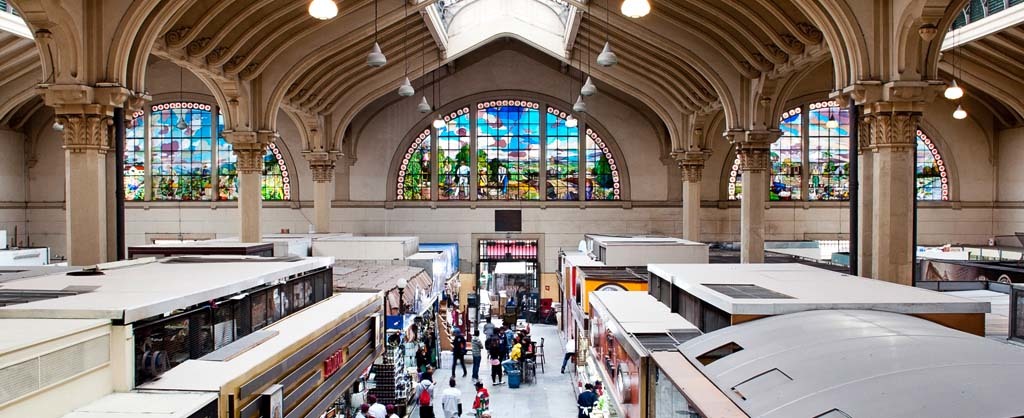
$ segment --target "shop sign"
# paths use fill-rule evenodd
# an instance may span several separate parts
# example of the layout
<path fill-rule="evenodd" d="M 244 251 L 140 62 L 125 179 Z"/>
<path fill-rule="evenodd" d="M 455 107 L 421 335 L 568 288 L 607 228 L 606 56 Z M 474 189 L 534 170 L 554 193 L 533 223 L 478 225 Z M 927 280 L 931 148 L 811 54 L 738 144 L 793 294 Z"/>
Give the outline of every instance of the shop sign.
<path fill-rule="evenodd" d="M 324 360 L 323 367 L 323 379 L 327 379 L 339 370 L 344 365 L 347 355 L 347 348 L 342 348 L 335 352 L 331 356 Z"/>
<path fill-rule="evenodd" d="M 261 394 L 261 416 L 271 418 L 283 418 L 283 385 L 277 384 L 271 386 Z"/>

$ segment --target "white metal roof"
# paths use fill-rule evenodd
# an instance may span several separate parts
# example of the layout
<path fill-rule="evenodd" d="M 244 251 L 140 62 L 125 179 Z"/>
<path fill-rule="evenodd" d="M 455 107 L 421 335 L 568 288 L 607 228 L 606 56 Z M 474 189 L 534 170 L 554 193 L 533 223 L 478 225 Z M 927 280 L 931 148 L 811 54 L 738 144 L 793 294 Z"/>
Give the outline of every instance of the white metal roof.
<path fill-rule="evenodd" d="M 589 301 L 593 304 L 603 306 L 624 331 L 631 334 L 660 333 L 679 331 L 698 331 L 698 328 L 676 313 L 672 313 L 668 307 L 646 292 L 632 291 L 615 291 L 607 292 L 597 291 L 590 294 Z"/>
<path fill-rule="evenodd" d="M 630 235 L 619 236 L 605 235 L 587 234 L 586 237 L 607 246 L 622 245 L 690 245 L 705 246 L 706 244 L 674 237 L 658 236 Z"/>
<path fill-rule="evenodd" d="M 222 239 L 203 240 L 179 243 L 163 243 L 155 244 L 133 245 L 129 248 L 178 248 L 199 247 L 204 248 L 208 247 L 227 248 L 249 248 L 267 245 L 267 242 L 253 243 L 247 243 L 239 242 L 237 238 L 224 238 Z"/>
<path fill-rule="evenodd" d="M 605 265 L 601 262 L 593 259 L 586 253 L 578 251 L 564 251 L 564 260 L 573 266 L 602 266 Z"/>
<path fill-rule="evenodd" d="M 1004 417 L 1024 415 L 1024 404 L 1012 394 L 1024 375 L 1024 349 L 964 333 L 913 316 L 877 311 L 828 310 L 803 312 L 766 318 L 726 328 L 694 338 L 680 346 L 680 351 L 751 417 L 813 417 L 837 409 L 854 418 L 865 417 Z M 742 349 L 704 366 L 696 359 L 700 355 L 730 343 L 738 344 Z"/>
<path fill-rule="evenodd" d="M 62 417 L 65 418 L 136 418 L 140 417 L 163 418 L 185 418 L 189 417 L 203 407 L 217 399 L 218 393 L 206 392 L 130 392 L 126 393 L 113 393 L 103 397 Z"/>
<path fill-rule="evenodd" d="M 221 387 L 235 379 L 266 365 L 271 360 L 281 358 L 283 352 L 289 351 L 289 347 L 319 335 L 324 327 L 348 313 L 367 305 L 380 296 L 375 293 L 341 293 L 285 318 L 260 331 L 275 331 L 279 333 L 227 361 L 188 360 L 161 375 L 160 379 L 141 385 L 139 389 L 162 390 L 220 391 Z"/>
<path fill-rule="evenodd" d="M 333 241 L 356 242 L 398 242 L 419 241 L 419 237 L 415 236 L 363 236 L 341 235 L 329 235 L 322 237 L 317 237 L 316 241 Z"/>
<path fill-rule="evenodd" d="M 871 279 L 858 277 L 799 264 L 650 264 L 648 268 L 650 272 L 708 303 L 730 314 L 775 315 L 817 309 L 869 309 L 903 313 L 989 313 L 989 303 L 980 301 L 975 301 L 938 292 Z M 706 287 L 707 284 L 751 284 L 792 297 L 792 299 L 741 299 L 730 297 Z"/>
<path fill-rule="evenodd" d="M 306 271 L 331 266 L 334 260 L 328 257 L 313 257 L 292 261 L 268 261 L 267 257 L 258 262 L 242 262 L 236 261 L 201 263 L 168 263 L 166 259 L 156 262 L 108 270 L 98 276 L 70 276 L 62 273 L 8 282 L 0 286 L 0 290 L 60 290 L 73 286 L 81 287 L 98 286 L 95 290 L 75 295 L 8 306 L 0 308 L 0 318 L 67 318 L 90 319 L 122 319 L 128 323 L 250 289 Z M 204 256 L 200 258 L 211 260 L 238 260 L 241 256 Z"/>

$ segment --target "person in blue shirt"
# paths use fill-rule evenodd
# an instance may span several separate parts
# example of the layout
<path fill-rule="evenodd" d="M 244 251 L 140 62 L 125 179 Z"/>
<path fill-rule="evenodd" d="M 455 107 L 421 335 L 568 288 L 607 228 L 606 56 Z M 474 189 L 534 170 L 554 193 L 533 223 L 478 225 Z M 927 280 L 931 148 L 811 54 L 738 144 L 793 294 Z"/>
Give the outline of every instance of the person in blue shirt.
<path fill-rule="evenodd" d="M 594 386 L 589 383 L 585 385 L 585 389 L 578 397 L 578 418 L 589 418 L 590 414 L 598 400 L 598 397 L 594 391 Z"/>

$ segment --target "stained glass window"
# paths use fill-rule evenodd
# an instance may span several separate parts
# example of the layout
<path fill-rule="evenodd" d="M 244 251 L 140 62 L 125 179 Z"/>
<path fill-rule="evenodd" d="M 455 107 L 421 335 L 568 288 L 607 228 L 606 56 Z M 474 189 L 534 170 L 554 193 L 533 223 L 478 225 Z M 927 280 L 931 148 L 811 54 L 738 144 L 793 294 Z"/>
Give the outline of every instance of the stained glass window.
<path fill-rule="evenodd" d="M 126 123 L 125 148 L 123 160 L 124 194 L 126 200 L 145 200 L 145 153 L 146 149 L 145 142 L 145 125 L 144 112 L 140 110 L 134 113 L 132 119 Z"/>
<path fill-rule="evenodd" d="M 403 157 L 403 163 L 398 175 L 398 192 L 397 196 L 399 200 L 430 200 L 431 178 L 431 133 L 430 129 L 426 129 L 418 135 Z"/>
<path fill-rule="evenodd" d="M 288 173 L 288 169 L 280 150 L 276 144 L 270 144 L 264 156 L 264 164 L 261 179 L 261 196 L 264 201 L 290 200 L 290 179 Z M 238 200 L 237 156 L 233 153 L 233 146 L 222 137 L 218 137 L 218 200 Z"/>
<path fill-rule="evenodd" d="M 917 139 L 916 154 L 916 195 L 918 200 L 949 200 L 948 172 L 945 163 L 933 141 L 919 128 L 916 132 Z"/>
<path fill-rule="evenodd" d="M 153 106 L 150 120 L 153 199 L 158 200 L 207 200 L 211 198 L 212 140 L 212 114 L 210 105 L 186 102 L 172 102 Z"/>
<path fill-rule="evenodd" d="M 802 171 L 803 165 L 802 120 L 802 109 L 798 107 L 784 113 L 780 121 L 780 129 L 782 133 L 779 139 L 771 145 L 770 152 L 772 167 L 771 175 L 770 200 L 801 200 Z"/>
<path fill-rule="evenodd" d="M 589 128 L 586 131 L 586 181 L 585 186 L 586 200 L 621 200 L 621 190 L 619 174 L 616 162 L 607 145 L 596 132 Z"/>
<path fill-rule="evenodd" d="M 566 125 L 567 113 L 548 106 L 546 120 L 546 166 L 547 200 L 579 200 L 578 180 L 579 176 L 579 126 L 570 127 Z"/>
<path fill-rule="evenodd" d="M 539 200 L 540 122 L 539 104 L 521 100 L 498 100 L 478 104 L 477 119 L 478 173 L 478 198 L 500 200 Z"/>
<path fill-rule="evenodd" d="M 849 110 L 839 108 L 835 100 L 809 104 L 808 135 L 808 196 L 809 200 L 849 200 L 849 164 L 850 158 L 849 135 Z M 834 129 L 825 126 L 831 118 L 839 122 L 839 127 Z"/>
<path fill-rule="evenodd" d="M 729 174 L 729 181 L 727 194 L 729 200 L 742 200 L 742 172 L 740 168 L 741 161 L 738 155 L 734 159 Z"/>
<path fill-rule="evenodd" d="M 467 106 L 444 117 L 445 125 L 438 129 L 438 160 L 439 168 L 438 179 L 440 200 L 470 200 L 470 185 L 472 170 L 471 159 L 472 155 L 471 144 L 470 110 Z"/>

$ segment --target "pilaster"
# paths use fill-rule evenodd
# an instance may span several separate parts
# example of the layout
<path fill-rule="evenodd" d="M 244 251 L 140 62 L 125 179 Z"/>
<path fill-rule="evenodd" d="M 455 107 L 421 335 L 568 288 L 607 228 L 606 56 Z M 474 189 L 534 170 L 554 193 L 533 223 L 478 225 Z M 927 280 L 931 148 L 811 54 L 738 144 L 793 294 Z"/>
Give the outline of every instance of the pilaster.
<path fill-rule="evenodd" d="M 912 286 L 912 274 L 914 258 L 913 238 L 913 203 L 916 196 L 914 173 L 915 168 L 916 128 L 920 120 L 920 113 L 912 110 L 891 110 L 870 114 L 870 141 L 872 173 L 871 272 L 874 278 Z"/>
<path fill-rule="evenodd" d="M 702 175 L 706 161 L 710 155 L 710 151 L 706 150 L 674 151 L 671 156 L 676 159 L 680 169 L 683 192 L 683 238 L 699 242 L 701 238 L 701 220 L 700 215 Z"/>
<path fill-rule="evenodd" d="M 314 185 L 314 194 L 315 230 L 319 233 L 330 232 L 330 219 L 331 203 L 333 199 L 336 162 L 341 155 L 337 152 L 318 151 L 320 152 L 304 152 L 303 156 L 308 161 Z"/>

